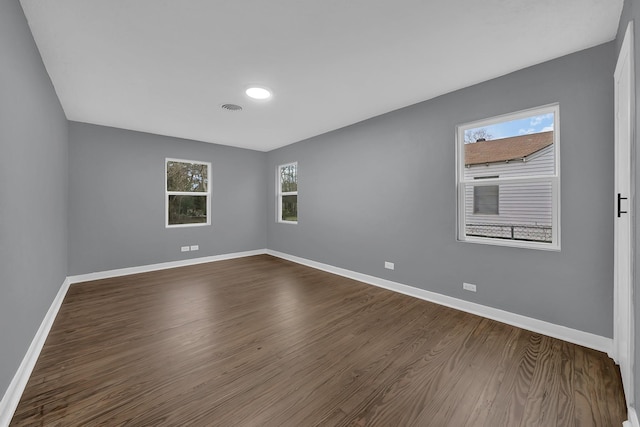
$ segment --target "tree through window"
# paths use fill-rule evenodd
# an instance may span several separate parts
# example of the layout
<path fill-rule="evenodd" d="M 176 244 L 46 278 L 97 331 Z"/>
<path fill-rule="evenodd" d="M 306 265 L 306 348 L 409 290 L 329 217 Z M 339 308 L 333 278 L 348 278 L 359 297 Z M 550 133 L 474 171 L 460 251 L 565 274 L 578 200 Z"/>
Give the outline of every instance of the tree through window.
<path fill-rule="evenodd" d="M 166 159 L 165 167 L 166 175 L 165 199 L 166 205 L 166 227 L 181 226 L 204 225 L 210 224 L 210 191 L 209 180 L 211 163 L 174 159 Z"/>
<path fill-rule="evenodd" d="M 289 163 L 291 164 L 279 165 L 277 172 L 278 179 L 277 188 L 277 218 L 278 222 L 291 223 L 297 223 L 298 219 L 298 192 L 297 169 L 297 163 Z"/>

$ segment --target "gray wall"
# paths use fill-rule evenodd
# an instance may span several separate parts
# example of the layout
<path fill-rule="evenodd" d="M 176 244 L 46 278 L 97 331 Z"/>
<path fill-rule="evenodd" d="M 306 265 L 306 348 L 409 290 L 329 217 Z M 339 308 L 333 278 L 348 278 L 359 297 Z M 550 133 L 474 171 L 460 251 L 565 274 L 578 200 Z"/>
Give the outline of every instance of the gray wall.
<path fill-rule="evenodd" d="M 609 43 L 523 70 L 273 151 L 268 153 L 269 195 L 275 194 L 275 168 L 279 164 L 298 160 L 299 192 L 299 223 L 295 225 L 275 223 L 275 200 L 272 195 L 267 202 L 268 221 L 267 242 L 271 249 L 417 287 L 607 337 L 612 337 L 613 222 L 612 217 L 613 159 L 613 94 L 612 75 L 615 63 L 615 44 Z M 562 251 L 554 252 L 456 242 L 455 125 L 554 102 L 560 103 Z M 461 290 L 463 281 L 477 284 L 477 294 Z M 395 262 L 395 271 L 384 270 L 384 260 Z"/>
<path fill-rule="evenodd" d="M 635 79 L 636 97 L 635 95 L 636 113 L 635 122 L 636 136 L 640 130 L 640 106 L 638 95 L 640 92 L 640 64 L 639 60 L 640 56 L 640 6 L 637 1 L 625 0 L 624 6 L 616 40 L 616 50 L 618 53 L 622 45 L 628 22 L 634 20 Z M 635 303 L 635 307 L 640 307 L 640 216 L 636 213 L 640 211 L 640 199 L 636 189 L 634 202 L 635 212 L 635 260 L 634 264 L 635 276 L 634 289 Z M 640 314 L 636 309 L 635 324 L 635 382 L 634 387 L 636 408 L 638 408 L 638 402 L 640 402 Z M 636 137 L 635 174 L 635 188 L 640 190 L 640 149 Z"/>
<path fill-rule="evenodd" d="M 0 163 L 0 398 L 4 394 L 57 292 L 65 279 L 67 266 L 67 174 L 68 124 L 34 42 L 18 0 L 2 0 L 0 4 L 0 144 L 2 151 Z"/>
<path fill-rule="evenodd" d="M 69 217 L 69 275 L 72 275 L 250 250 L 266 248 L 266 232 L 264 207 L 266 202 L 266 153 L 100 126 L 70 122 L 69 186 L 70 192 Z M 212 225 L 186 228 L 165 228 L 164 201 L 164 163 L 166 157 L 212 162 Z M 180 246 L 199 244 L 200 251 L 181 253 Z"/>

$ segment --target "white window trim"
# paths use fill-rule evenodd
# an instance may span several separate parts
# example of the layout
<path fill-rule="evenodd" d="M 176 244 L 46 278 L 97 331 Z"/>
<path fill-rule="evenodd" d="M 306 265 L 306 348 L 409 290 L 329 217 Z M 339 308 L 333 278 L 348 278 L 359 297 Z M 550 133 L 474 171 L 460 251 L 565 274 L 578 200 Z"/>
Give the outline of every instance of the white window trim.
<path fill-rule="evenodd" d="M 211 171 L 212 167 L 210 162 L 172 158 L 165 158 L 164 169 L 165 204 L 165 228 L 179 228 L 192 227 L 207 226 L 211 225 L 211 183 L 212 185 Z M 168 162 L 176 162 L 206 165 L 207 167 L 207 176 L 208 180 L 206 193 L 202 192 L 187 192 L 169 191 L 167 184 L 167 168 Z M 207 221 L 203 223 L 177 224 L 169 224 L 169 195 L 189 195 L 206 196 L 207 216 Z"/>
<path fill-rule="evenodd" d="M 456 152 L 457 228 L 456 233 L 457 241 L 472 243 L 525 248 L 555 251 L 560 251 L 561 247 L 560 240 L 561 235 L 560 224 L 560 156 L 559 139 L 560 133 L 559 104 L 556 103 L 506 114 L 460 125 L 456 127 Z M 465 130 L 482 127 L 504 122 L 550 113 L 554 113 L 554 151 L 555 173 L 551 175 L 546 175 L 507 177 L 477 180 L 464 178 L 464 134 Z M 479 186 L 515 183 L 533 183 L 535 182 L 549 182 L 552 186 L 552 242 L 548 243 L 512 240 L 486 237 L 466 236 L 465 190 L 466 185 Z"/>
<path fill-rule="evenodd" d="M 293 162 L 280 165 L 276 168 L 276 222 L 284 224 L 297 224 L 299 221 L 288 221 L 282 219 L 282 197 L 290 195 L 298 195 L 298 191 L 292 192 L 282 192 L 282 188 L 280 179 L 281 175 L 281 169 L 288 166 L 296 166 L 296 178 L 297 176 L 297 170 L 298 172 L 297 162 Z"/>

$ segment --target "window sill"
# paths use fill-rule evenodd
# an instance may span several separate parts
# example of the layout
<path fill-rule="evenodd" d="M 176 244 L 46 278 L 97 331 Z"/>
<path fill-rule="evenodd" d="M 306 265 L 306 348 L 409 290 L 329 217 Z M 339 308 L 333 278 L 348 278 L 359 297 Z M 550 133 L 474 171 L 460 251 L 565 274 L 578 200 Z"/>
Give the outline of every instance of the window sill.
<path fill-rule="evenodd" d="M 560 252 L 561 248 L 559 244 L 530 241 L 524 241 L 505 239 L 474 237 L 469 236 L 462 239 L 458 238 L 457 242 L 480 244 L 497 246 L 512 247 L 541 250 Z"/>
<path fill-rule="evenodd" d="M 183 224 L 179 224 L 165 225 L 165 228 L 183 228 L 194 227 L 209 226 L 211 225 L 210 221 L 209 223 L 199 223 Z"/>

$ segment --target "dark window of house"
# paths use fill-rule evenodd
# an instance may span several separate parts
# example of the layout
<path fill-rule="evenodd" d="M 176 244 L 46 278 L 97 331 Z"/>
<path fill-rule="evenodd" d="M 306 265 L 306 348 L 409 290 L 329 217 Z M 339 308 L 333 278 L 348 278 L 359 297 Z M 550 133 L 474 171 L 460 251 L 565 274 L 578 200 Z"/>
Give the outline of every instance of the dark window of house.
<path fill-rule="evenodd" d="M 474 186 L 473 213 L 476 214 L 499 215 L 499 185 L 488 185 L 486 186 Z M 488 177 L 475 177 L 476 180 L 483 179 L 498 178 L 498 176 L 492 176 Z"/>

